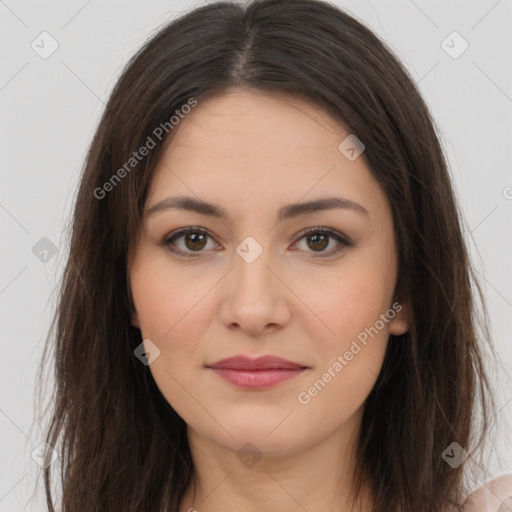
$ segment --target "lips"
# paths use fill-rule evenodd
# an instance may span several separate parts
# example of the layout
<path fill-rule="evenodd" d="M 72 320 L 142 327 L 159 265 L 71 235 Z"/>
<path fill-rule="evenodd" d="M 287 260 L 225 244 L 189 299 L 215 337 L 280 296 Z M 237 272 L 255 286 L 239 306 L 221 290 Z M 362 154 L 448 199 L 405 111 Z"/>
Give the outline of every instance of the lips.
<path fill-rule="evenodd" d="M 223 379 L 231 384 L 243 389 L 262 389 L 272 387 L 299 375 L 306 371 L 309 367 L 299 363 L 294 362 L 275 356 L 266 355 L 256 358 L 250 358 L 246 356 L 236 356 L 229 358 L 220 360 L 212 364 L 205 366 Z"/>
<path fill-rule="evenodd" d="M 308 368 L 307 366 L 297 363 L 275 356 L 266 355 L 256 358 L 250 358 L 246 356 L 236 356 L 220 360 L 207 366 L 208 367 L 214 369 L 221 369 L 232 370 L 249 371 L 285 369 L 295 370 Z"/>

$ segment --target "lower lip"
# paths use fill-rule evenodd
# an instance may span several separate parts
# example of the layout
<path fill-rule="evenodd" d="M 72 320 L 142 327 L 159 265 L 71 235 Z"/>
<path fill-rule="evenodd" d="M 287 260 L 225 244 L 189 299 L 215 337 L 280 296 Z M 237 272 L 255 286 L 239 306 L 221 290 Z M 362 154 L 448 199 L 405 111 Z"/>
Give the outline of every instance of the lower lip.
<path fill-rule="evenodd" d="M 299 375 L 304 372 L 305 368 L 287 369 L 251 370 L 239 370 L 227 369 L 211 368 L 215 373 L 227 381 L 239 387 L 247 389 L 261 389 L 273 386 L 288 380 Z"/>

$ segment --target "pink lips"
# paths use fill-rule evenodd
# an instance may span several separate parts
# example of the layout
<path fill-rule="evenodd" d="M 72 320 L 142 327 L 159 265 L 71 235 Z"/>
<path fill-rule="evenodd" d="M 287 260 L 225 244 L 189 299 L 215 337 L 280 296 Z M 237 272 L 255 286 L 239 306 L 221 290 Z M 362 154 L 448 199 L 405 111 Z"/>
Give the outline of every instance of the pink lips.
<path fill-rule="evenodd" d="M 275 356 L 265 355 L 254 359 L 246 356 L 236 356 L 220 360 L 205 367 L 212 369 L 218 375 L 227 381 L 239 387 L 250 389 L 260 389 L 273 386 L 290 379 L 300 374 L 309 367 Z"/>

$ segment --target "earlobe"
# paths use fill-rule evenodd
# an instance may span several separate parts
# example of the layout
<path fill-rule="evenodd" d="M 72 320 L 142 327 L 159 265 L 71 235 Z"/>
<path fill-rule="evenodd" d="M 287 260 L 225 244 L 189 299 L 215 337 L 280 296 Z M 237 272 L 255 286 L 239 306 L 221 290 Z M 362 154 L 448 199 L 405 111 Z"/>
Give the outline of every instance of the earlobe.
<path fill-rule="evenodd" d="M 390 328 L 389 330 L 390 334 L 397 336 L 405 334 L 409 329 L 409 324 L 407 321 L 403 320 L 398 320 L 394 319 L 390 324 Z"/>
<path fill-rule="evenodd" d="M 130 315 L 130 323 L 135 327 L 140 329 L 140 325 L 138 320 L 138 316 L 135 307 L 129 281 L 127 281 L 127 290 L 129 303 Z"/>
<path fill-rule="evenodd" d="M 132 310 L 131 315 L 131 324 L 135 327 L 140 329 L 140 325 L 138 320 L 138 316 L 136 312 L 137 311 Z"/>
<path fill-rule="evenodd" d="M 389 328 L 389 333 L 395 336 L 402 335 L 409 331 L 410 323 L 410 315 L 408 306 L 405 304 L 401 304 L 402 307 L 400 311 L 397 312 L 394 318 L 390 321 Z"/>

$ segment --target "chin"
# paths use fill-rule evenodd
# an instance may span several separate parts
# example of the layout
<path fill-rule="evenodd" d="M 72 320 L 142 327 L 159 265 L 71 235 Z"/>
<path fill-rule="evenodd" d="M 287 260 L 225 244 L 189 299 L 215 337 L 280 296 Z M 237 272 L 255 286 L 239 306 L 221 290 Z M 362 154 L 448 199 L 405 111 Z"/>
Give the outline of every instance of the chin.
<path fill-rule="evenodd" d="M 215 435 L 212 440 L 239 454 L 240 452 L 253 450 L 262 455 L 269 456 L 281 456 L 291 454 L 298 450 L 304 441 L 295 437 L 291 428 L 280 427 L 276 428 L 279 422 L 271 423 L 250 421 L 251 422 L 238 422 L 236 425 L 232 424 L 225 426 L 232 436 L 223 431 L 221 436 Z"/>

